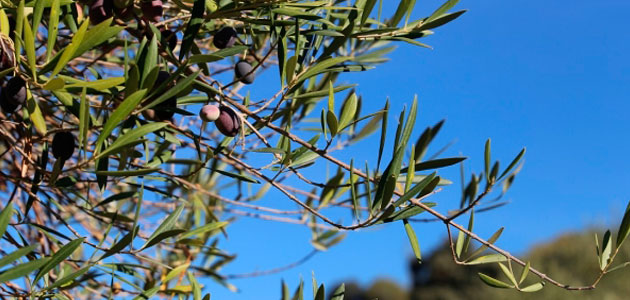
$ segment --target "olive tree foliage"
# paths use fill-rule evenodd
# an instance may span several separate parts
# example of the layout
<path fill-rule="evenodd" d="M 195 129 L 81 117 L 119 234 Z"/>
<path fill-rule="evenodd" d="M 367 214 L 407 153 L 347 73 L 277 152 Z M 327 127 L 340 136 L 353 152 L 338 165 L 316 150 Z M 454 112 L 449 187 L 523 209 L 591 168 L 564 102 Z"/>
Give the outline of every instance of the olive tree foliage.
<path fill-rule="evenodd" d="M 311 230 L 314 251 L 323 250 L 341 241 L 348 231 L 397 222 L 405 230 L 419 264 L 423 258 L 412 223 L 434 219 L 445 224 L 454 260 L 460 264 L 498 263 L 507 280 L 479 275 L 488 285 L 527 292 L 540 289 L 545 282 L 569 289 L 590 289 L 596 286 L 574 287 L 556 281 L 494 244 L 503 230 L 486 239 L 473 233 L 474 213 L 496 207 L 520 168 L 524 150 L 503 168 L 491 158 L 490 141 L 486 142 L 485 169 L 468 177 L 459 207 L 439 207 L 430 197 L 452 182 L 437 175 L 436 170 L 464 163 L 464 157 L 429 158 L 427 150 L 443 123 L 415 132 L 417 101 L 413 100 L 400 114 L 390 111 L 388 102 L 379 111 L 363 112 L 360 93 L 353 85 L 336 82 L 343 72 L 365 72 L 384 62 L 396 42 L 430 47 L 418 41 L 465 12 L 453 10 L 456 0 L 448 0 L 427 17 L 411 20 L 415 1 L 399 1 L 392 16 L 383 16 L 383 1 L 197 0 L 184 1 L 94 0 L 89 2 L 66 0 L 0 0 L 0 73 L 3 83 L 0 95 L 0 192 L 3 208 L 0 214 L 0 295 L 12 297 L 147 297 L 176 295 L 209 299 L 208 279 L 233 289 L 231 278 L 220 270 L 236 256 L 221 249 L 220 236 L 228 234 L 229 224 L 245 217 L 302 225 Z M 598 280 L 616 266 L 612 261 L 630 229 L 630 218 L 626 213 L 615 242 L 608 231 L 597 246 L 601 270 Z M 370 162 L 343 161 L 335 154 L 380 130 L 380 142 Z M 278 91 L 260 98 L 250 96 L 245 85 L 255 87 L 260 76 L 275 77 Z M 331 176 L 310 171 L 323 165 L 335 170 Z M 315 298 L 324 299 L 324 288 L 315 284 Z M 520 283 L 530 276 L 540 282 L 525 287 Z M 455 221 L 466 215 L 470 219 L 464 227 Z M 343 299 L 343 287 L 333 293 L 337 299 Z M 395 143 L 387 146 L 385 136 L 393 136 Z M 386 126 L 397 117 L 397 128 Z M 284 299 L 292 297 L 283 286 Z M 273 194 L 273 201 L 265 201 L 267 194 Z M 301 298 L 301 285 L 294 299 Z M 332 209 L 346 214 L 329 213 Z"/>

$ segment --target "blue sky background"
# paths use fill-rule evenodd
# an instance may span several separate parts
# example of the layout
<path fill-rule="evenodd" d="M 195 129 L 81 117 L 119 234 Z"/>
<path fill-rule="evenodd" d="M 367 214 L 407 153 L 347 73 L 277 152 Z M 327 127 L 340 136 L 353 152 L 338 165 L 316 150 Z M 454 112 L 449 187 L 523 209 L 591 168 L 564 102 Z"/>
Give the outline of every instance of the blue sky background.
<path fill-rule="evenodd" d="M 341 80 L 359 83 L 358 91 L 366 103 L 365 111 L 377 111 L 389 96 L 395 114 L 418 93 L 420 101 L 419 114 L 414 139 L 428 126 L 446 118 L 443 129 L 433 146 L 433 151 L 452 141 L 457 141 L 443 156 L 456 156 L 461 152 L 467 157 L 466 173 L 483 171 L 483 146 L 486 138 L 492 138 L 493 157 L 501 160 L 504 168 L 524 145 L 527 149 L 525 165 L 506 197 L 512 203 L 477 217 L 477 231 L 486 238 L 502 225 L 506 228 L 498 244 L 515 253 L 521 253 L 534 244 L 546 241 L 564 232 L 594 226 L 617 226 L 629 197 L 628 184 L 630 177 L 627 155 L 630 149 L 628 120 L 630 87 L 629 33 L 630 21 L 626 16 L 630 3 L 626 1 L 462 1 L 456 8 L 470 10 L 459 19 L 436 30 L 436 34 L 421 41 L 436 47 L 430 50 L 402 44 L 390 55 L 391 61 L 372 71 L 344 76 Z M 380 277 L 392 278 L 404 285 L 410 284 L 407 263 L 412 254 L 401 223 L 350 233 L 344 242 L 326 252 L 322 252 L 301 266 L 276 275 L 231 281 L 241 290 L 235 294 L 212 282 L 203 282 L 214 299 L 279 299 L 281 279 L 285 279 L 293 291 L 302 276 L 309 292 L 311 272 L 330 287 L 337 282 L 352 279 L 366 285 Z M 241 218 L 229 227 L 229 239 L 222 241 L 222 249 L 238 254 L 238 258 L 224 269 L 224 275 L 273 268 L 293 262 L 312 250 L 309 230 L 300 226 Z M 444 226 L 437 224 L 414 224 L 425 256 L 445 237 Z M 459 181 L 457 167 L 439 173 L 457 183 L 434 198 L 443 209 L 456 207 L 459 202 Z M 366 140 L 350 152 L 336 154 L 345 161 L 375 161 L 375 140 Z M 441 1 L 418 1 L 414 17 L 424 17 L 440 5 Z M 279 203 L 289 200 L 279 197 L 271 200 Z"/>

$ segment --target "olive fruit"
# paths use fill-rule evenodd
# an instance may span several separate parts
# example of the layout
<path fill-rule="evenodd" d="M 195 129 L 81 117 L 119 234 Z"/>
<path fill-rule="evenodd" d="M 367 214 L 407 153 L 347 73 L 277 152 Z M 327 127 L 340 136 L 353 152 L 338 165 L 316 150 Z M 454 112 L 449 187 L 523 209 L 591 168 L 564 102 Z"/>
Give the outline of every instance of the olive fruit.
<path fill-rule="evenodd" d="M 207 122 L 212 122 L 218 119 L 220 115 L 220 108 L 215 105 L 206 105 L 201 108 L 199 115 L 201 119 Z"/>
<path fill-rule="evenodd" d="M 65 161 L 69 159 L 72 155 L 74 151 L 75 145 L 74 136 L 69 132 L 64 131 L 62 132 L 58 132 L 54 135 L 51 148 L 52 148 L 52 152 L 54 157 L 61 160 Z"/>
<path fill-rule="evenodd" d="M 162 1 L 158 0 L 151 0 L 147 1 L 142 1 L 141 4 L 141 9 L 143 14 L 145 18 L 154 22 L 159 22 L 161 17 L 162 17 L 163 11 L 163 5 Z"/>
<path fill-rule="evenodd" d="M 236 40 L 237 33 L 235 29 L 232 27 L 224 27 L 215 33 L 213 40 L 213 44 L 216 48 L 221 49 L 227 48 L 233 46 Z"/>
<path fill-rule="evenodd" d="M 17 107 L 19 105 L 23 105 L 26 101 L 27 96 L 26 83 L 21 77 L 15 76 L 10 79 L 0 93 L 1 93 L 0 97 L 5 101 Z"/>
<path fill-rule="evenodd" d="M 98 24 L 108 19 L 113 16 L 113 0 L 94 0 L 90 6 L 89 11 L 89 16 L 90 20 L 93 25 Z"/>
<path fill-rule="evenodd" d="M 248 62 L 244 61 L 240 61 L 238 62 L 237 62 L 234 68 L 236 78 L 240 80 L 242 83 L 249 84 L 253 83 L 255 78 L 254 73 L 249 73 L 251 72 L 253 68 Z"/>
<path fill-rule="evenodd" d="M 0 107 L 5 114 L 14 112 L 17 108 L 18 106 L 6 100 L 3 93 L 4 87 L 1 91 L 0 89 Z"/>
<path fill-rule="evenodd" d="M 175 113 L 175 109 L 177 105 L 177 100 L 176 95 L 156 105 L 153 109 L 148 109 L 143 112 L 143 115 L 148 119 L 159 121 L 163 121 L 171 119 Z M 159 71 L 157 78 L 154 84 L 154 89 L 158 89 L 161 85 L 166 83 L 166 82 L 170 76 L 168 72 L 164 71 Z M 154 98 L 148 101 L 153 101 L 157 98 Z M 166 88 L 169 88 L 168 83 Z"/>
<path fill-rule="evenodd" d="M 162 29 L 160 30 L 161 34 L 161 43 L 162 47 L 167 47 L 170 49 L 171 53 L 175 48 L 177 44 L 177 38 L 176 33 L 170 30 L 166 29 Z"/>
<path fill-rule="evenodd" d="M 241 124 L 239 116 L 230 108 L 226 106 L 220 106 L 219 109 L 220 113 L 218 119 L 215 120 L 215 124 L 217 128 L 220 132 L 226 136 L 233 137 L 237 135 L 240 129 Z"/>

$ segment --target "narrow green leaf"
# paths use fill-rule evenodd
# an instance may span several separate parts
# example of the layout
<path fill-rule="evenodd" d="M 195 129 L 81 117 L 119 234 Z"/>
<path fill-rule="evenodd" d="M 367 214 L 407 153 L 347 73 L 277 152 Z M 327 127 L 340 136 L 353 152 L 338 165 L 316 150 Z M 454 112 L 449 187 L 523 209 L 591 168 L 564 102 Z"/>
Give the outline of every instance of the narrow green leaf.
<path fill-rule="evenodd" d="M 2 267 L 13 262 L 19 258 L 28 254 L 38 247 L 40 245 L 38 244 L 34 244 L 24 247 L 20 248 L 0 258 L 0 267 Z"/>
<path fill-rule="evenodd" d="M 131 113 L 138 105 L 143 98 L 147 90 L 140 90 L 128 96 L 116 109 L 109 117 L 102 130 L 96 142 L 96 152 L 99 152 L 103 143 L 109 136 L 116 126 L 120 125 L 124 119 L 126 119 Z"/>
<path fill-rule="evenodd" d="M 27 90 L 27 108 L 29 115 L 29 117 L 40 135 L 45 136 L 47 133 L 47 128 L 45 120 L 39 107 L 38 103 L 33 96 L 29 90 Z"/>
<path fill-rule="evenodd" d="M 196 36 L 203 23 L 203 16 L 205 9 L 206 0 L 195 0 L 194 2 L 192 11 L 190 19 L 186 26 L 184 33 L 179 56 L 180 61 L 188 54 L 194 42 Z"/>
<path fill-rule="evenodd" d="M 187 232 L 179 237 L 178 240 L 182 240 L 188 238 L 222 228 L 229 224 L 229 222 L 213 222 L 200 227 L 199 227 Z"/>
<path fill-rule="evenodd" d="M 387 99 L 385 105 L 383 109 L 384 114 L 383 115 L 381 129 L 381 136 L 379 145 L 379 149 L 377 163 L 377 172 L 381 161 L 384 148 L 386 135 L 387 131 L 387 126 L 389 110 L 389 99 Z"/>
<path fill-rule="evenodd" d="M 326 116 L 326 122 L 328 126 L 328 128 L 331 134 L 331 138 L 335 136 L 337 134 L 338 130 L 338 121 L 336 116 L 334 112 L 330 110 L 328 110 Z"/>
<path fill-rule="evenodd" d="M 36 62 L 35 45 L 35 41 L 33 31 L 25 15 L 25 19 L 23 25 L 24 46 L 26 53 L 30 70 L 31 68 L 33 78 L 37 78 L 36 71 Z"/>
<path fill-rule="evenodd" d="M 57 280 L 52 284 L 44 288 L 42 291 L 47 291 L 52 290 L 56 288 L 61 287 L 71 282 L 75 279 L 89 271 L 91 266 L 86 266 L 72 273 L 67 275 L 62 278 Z"/>
<path fill-rule="evenodd" d="M 544 283 L 542 282 L 538 282 L 524 288 L 520 289 L 521 292 L 536 292 L 542 290 L 543 286 L 544 288 Z"/>
<path fill-rule="evenodd" d="M 50 10 L 49 19 L 47 38 L 48 39 L 47 43 L 46 54 L 46 62 L 49 62 L 53 50 L 56 43 L 60 13 L 60 5 L 59 0 L 53 0 Z M 36 9 L 38 9 L 43 6 L 38 4 Z M 34 24 L 33 28 L 37 28 L 38 24 Z"/>
<path fill-rule="evenodd" d="M 160 96 L 145 107 L 140 110 L 142 111 L 154 107 L 159 104 L 177 95 L 181 92 L 189 87 L 194 81 L 197 77 L 201 71 L 198 71 L 181 80 L 173 87 L 164 92 Z"/>
<path fill-rule="evenodd" d="M 417 238 L 417 237 L 413 228 L 407 219 L 403 219 L 404 227 L 410 242 L 415 256 L 419 264 L 420 263 L 422 262 L 421 252 Z"/>
<path fill-rule="evenodd" d="M 60 78 L 57 77 L 48 81 L 43 87 L 44 89 L 52 91 L 54 90 L 58 90 L 64 88 L 65 84 L 64 80 Z"/>
<path fill-rule="evenodd" d="M 355 117 L 357 110 L 358 104 L 358 100 L 356 94 L 352 93 L 350 97 L 344 102 L 342 106 L 342 110 L 340 114 L 339 125 L 340 130 L 344 129 L 351 124 L 351 122 Z M 331 87 L 332 89 L 332 84 Z"/>
<path fill-rule="evenodd" d="M 471 210 L 470 213 L 469 223 L 468 224 L 467 229 L 469 232 L 473 232 L 474 222 L 474 210 Z M 467 252 L 470 245 L 471 239 L 472 238 L 468 235 L 466 235 L 464 240 L 463 249 L 463 253 Z"/>
<path fill-rule="evenodd" d="M 169 215 L 158 227 L 148 239 L 146 243 L 141 247 L 141 250 L 145 248 L 153 242 L 153 240 L 157 238 L 160 234 L 173 228 L 182 212 L 185 206 L 183 205 L 179 205 L 174 212 Z"/>
<path fill-rule="evenodd" d="M 36 284 L 43 276 L 62 262 L 67 258 L 81 245 L 85 238 L 80 238 L 72 241 L 68 243 L 59 249 L 55 254 L 51 256 L 50 260 L 41 268 L 33 281 Z"/>
<path fill-rule="evenodd" d="M 74 56 L 75 53 L 83 40 L 89 24 L 89 18 L 86 18 L 83 23 L 73 37 L 71 43 L 67 46 L 66 46 L 59 59 L 50 77 L 51 79 L 55 77 L 67 64 Z"/>
<path fill-rule="evenodd" d="M 0 282 L 8 282 L 12 280 L 27 276 L 30 273 L 37 269 L 46 263 L 49 259 L 48 257 L 34 260 L 24 263 L 18 265 L 1 273 L 0 274 Z"/>
<path fill-rule="evenodd" d="M 510 172 L 517 164 L 522 158 L 524 155 L 526 151 L 526 148 L 523 148 L 519 153 L 512 161 L 510 164 L 499 177 L 498 180 L 502 179 L 502 178 Z"/>
<path fill-rule="evenodd" d="M 425 177 L 408 191 L 395 201 L 393 205 L 394 207 L 398 207 L 399 206 L 420 193 L 434 178 L 435 178 L 436 174 L 435 172 Z"/>
<path fill-rule="evenodd" d="M 485 172 L 486 180 L 491 183 L 490 173 L 491 155 L 491 141 L 492 140 L 488 139 L 485 144 L 484 160 L 485 162 L 485 169 L 484 174 Z"/>
<path fill-rule="evenodd" d="M 125 77 L 112 77 L 110 78 L 103 79 L 92 81 L 84 81 L 78 80 L 74 83 L 66 85 L 65 88 L 71 88 L 82 87 L 94 89 L 99 91 L 103 91 L 120 85 L 125 82 Z"/>
<path fill-rule="evenodd" d="M 331 296 L 330 300 L 344 300 L 345 294 L 345 285 L 343 282 L 333 293 Z"/>
<path fill-rule="evenodd" d="M 514 275 L 510 269 L 502 263 L 500 261 L 498 264 L 500 268 L 504 274 L 510 281 L 514 286 L 518 286 L 518 285 L 514 276 Z"/>
<path fill-rule="evenodd" d="M 103 157 L 111 153 L 113 153 L 131 144 L 136 143 L 139 139 L 144 138 L 148 134 L 160 130 L 168 125 L 167 123 L 163 122 L 153 122 L 141 126 L 137 128 L 131 130 L 127 132 L 118 138 L 106 149 L 96 156 L 98 158 Z"/>
<path fill-rule="evenodd" d="M 138 229 L 137 225 L 133 230 L 129 232 L 121 239 L 116 243 L 99 258 L 99 261 L 104 259 L 110 256 L 118 253 L 126 247 L 131 243 Z"/>
<path fill-rule="evenodd" d="M 169 282 L 171 280 L 182 273 L 187 270 L 190 265 L 190 263 L 186 263 L 174 268 L 170 271 L 167 274 L 162 282 L 165 283 Z"/>
<path fill-rule="evenodd" d="M 513 288 L 513 286 L 509 285 L 509 284 L 489 276 L 482 273 L 478 273 L 479 276 L 482 281 L 488 285 L 492 287 L 499 288 Z"/>
<path fill-rule="evenodd" d="M 460 0 L 448 0 L 428 17 L 424 22 L 425 23 L 429 23 L 435 20 L 440 17 L 456 5 L 459 1 Z"/>
<path fill-rule="evenodd" d="M 231 47 L 219 50 L 210 54 L 196 54 L 189 57 L 187 61 L 189 64 L 208 63 L 215 62 L 234 55 L 241 53 L 250 47 L 243 45 L 235 45 Z"/>
<path fill-rule="evenodd" d="M 438 159 L 416 163 L 414 168 L 416 172 L 428 170 L 441 168 L 453 165 L 458 163 L 468 158 L 466 157 L 454 157 L 450 158 L 446 158 Z M 408 171 L 408 167 L 401 169 L 401 173 L 405 173 Z"/>
<path fill-rule="evenodd" d="M 522 271 L 519 280 L 519 284 L 522 284 L 527 277 L 531 266 L 530 262 L 528 261 Z"/>
<path fill-rule="evenodd" d="M 0 213 L 0 238 L 3 238 L 2 237 L 6 231 L 7 228 L 13 214 L 13 204 L 11 200 L 9 203 L 8 201 L 6 205 L 4 208 Z"/>
<path fill-rule="evenodd" d="M 507 258 L 501 254 L 495 253 L 496 254 L 491 254 L 479 257 L 470 261 L 466 261 L 466 265 L 475 265 L 484 264 L 507 261 Z"/>
<path fill-rule="evenodd" d="M 193 293 L 193 300 L 201 300 L 201 288 L 195 276 L 192 272 L 188 271 L 187 272 L 187 277 L 192 287 Z"/>
<path fill-rule="evenodd" d="M 616 248 L 619 248 L 625 240 L 630 232 L 630 201 L 627 206 L 621 223 L 618 231 L 616 243 Z"/>
<path fill-rule="evenodd" d="M 494 233 L 488 240 L 489 245 L 490 244 L 494 244 L 498 239 L 502 233 L 502 232 L 504 229 L 504 227 L 502 227 Z M 488 248 L 488 246 L 486 245 L 482 245 L 474 252 L 469 256 L 469 259 L 474 257 L 479 254 L 480 254 Z"/>
<path fill-rule="evenodd" d="M 607 230 L 603 238 L 602 245 L 602 251 L 600 257 L 600 269 L 603 271 L 608 264 L 612 251 L 611 234 L 610 230 Z"/>

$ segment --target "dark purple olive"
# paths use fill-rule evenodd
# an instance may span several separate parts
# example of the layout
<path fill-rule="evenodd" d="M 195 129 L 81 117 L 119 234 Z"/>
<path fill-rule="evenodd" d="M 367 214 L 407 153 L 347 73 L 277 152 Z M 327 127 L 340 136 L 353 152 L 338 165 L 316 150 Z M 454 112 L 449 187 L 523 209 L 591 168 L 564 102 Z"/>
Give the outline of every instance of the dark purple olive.
<path fill-rule="evenodd" d="M 18 106 L 6 100 L 2 91 L 4 88 L 1 90 L 0 91 L 0 107 L 5 114 L 11 113 L 15 111 L 16 110 Z"/>
<path fill-rule="evenodd" d="M 163 14 L 163 5 L 162 1 L 158 0 L 151 0 L 149 1 L 142 1 L 140 6 L 143 14 L 145 18 L 154 22 L 159 22 Z"/>
<path fill-rule="evenodd" d="M 51 148 L 52 148 L 52 152 L 54 157 L 61 160 L 65 161 L 72 157 L 74 151 L 75 145 L 74 136 L 69 132 L 63 131 L 65 132 L 58 132 L 54 135 Z"/>
<path fill-rule="evenodd" d="M 177 106 L 177 98 L 174 96 L 160 103 L 153 108 L 142 111 L 145 118 L 157 121 L 163 121 L 170 120 L 174 116 L 175 110 Z M 171 74 L 165 71 L 159 71 L 159 72 L 153 87 L 155 91 L 162 85 L 166 83 Z M 167 85 L 163 91 L 162 89 L 162 93 L 164 93 L 166 89 L 170 88 L 169 83 Z M 154 98 L 148 101 L 153 101 L 157 98 Z"/>
<path fill-rule="evenodd" d="M 172 97 L 161 103 L 155 107 L 155 118 L 160 121 L 164 121 L 169 120 L 174 116 L 176 107 L 177 107 L 177 99 L 176 97 Z"/>
<path fill-rule="evenodd" d="M 240 129 L 241 124 L 239 116 L 230 108 L 226 106 L 219 106 L 220 113 L 218 118 L 215 122 L 216 127 L 220 132 L 226 136 L 233 137 L 237 135 Z"/>
<path fill-rule="evenodd" d="M 236 78 L 240 80 L 241 82 L 246 84 L 250 84 L 254 82 L 255 77 L 254 73 L 249 73 L 251 72 L 253 68 L 248 62 L 244 61 L 241 61 L 237 62 L 234 68 Z"/>
<path fill-rule="evenodd" d="M 90 6 L 89 11 L 89 16 L 90 20 L 93 25 L 98 24 L 112 17 L 113 15 L 113 0 L 94 0 Z"/>
<path fill-rule="evenodd" d="M 15 76 L 9 80 L 4 88 L 2 89 L 0 97 L 1 97 L 6 101 L 11 104 L 15 106 L 23 105 L 26 101 L 27 96 L 26 83 L 21 77 Z"/>
<path fill-rule="evenodd" d="M 161 34 L 161 43 L 162 47 L 166 47 L 165 46 L 169 48 L 171 52 L 174 50 L 177 44 L 177 38 L 176 33 L 170 30 L 166 29 L 162 29 L 160 30 Z"/>
<path fill-rule="evenodd" d="M 221 49 L 227 48 L 233 46 L 236 40 L 237 33 L 235 29 L 232 27 L 224 27 L 215 33 L 213 40 L 213 44 L 216 48 Z"/>

